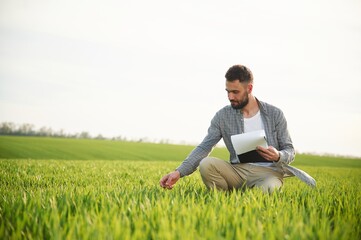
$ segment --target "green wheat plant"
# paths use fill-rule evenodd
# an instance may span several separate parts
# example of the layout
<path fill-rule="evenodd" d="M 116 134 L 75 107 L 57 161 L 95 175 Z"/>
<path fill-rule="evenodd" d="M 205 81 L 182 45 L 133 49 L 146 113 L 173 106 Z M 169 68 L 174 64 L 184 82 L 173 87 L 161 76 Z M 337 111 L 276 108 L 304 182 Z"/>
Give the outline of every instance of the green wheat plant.
<path fill-rule="evenodd" d="M 210 191 L 205 189 L 198 174 L 185 178 L 171 191 L 161 189 L 158 185 L 159 179 L 163 173 L 177 166 L 177 162 L 143 161 L 107 161 L 103 160 L 83 161 L 39 160 L 0 160 L 0 235 L 2 239 L 164 239 L 284 239 L 358 239 L 360 235 L 361 204 L 360 181 L 361 169 L 334 169 L 316 170 L 314 174 L 318 180 L 318 187 L 314 189 L 306 186 L 296 179 L 286 179 L 283 190 L 270 195 L 255 190 L 226 192 Z"/>
<path fill-rule="evenodd" d="M 264 194 L 256 189 L 228 192 L 212 191 L 205 189 L 198 172 L 180 180 L 173 190 L 165 190 L 159 187 L 159 179 L 165 174 L 178 166 L 181 160 L 110 160 L 80 160 L 9 158 L 0 158 L 0 239 L 338 239 L 361 239 L 361 161 L 356 159 L 321 157 L 302 155 L 299 164 L 317 180 L 317 188 L 311 188 L 295 178 L 287 178 L 282 189 L 272 194 Z M 166 152 L 158 153 L 160 146 L 156 146 L 153 155 L 166 156 Z M 177 155 L 169 150 L 170 159 Z M 178 152 L 182 149 L 175 147 Z"/>

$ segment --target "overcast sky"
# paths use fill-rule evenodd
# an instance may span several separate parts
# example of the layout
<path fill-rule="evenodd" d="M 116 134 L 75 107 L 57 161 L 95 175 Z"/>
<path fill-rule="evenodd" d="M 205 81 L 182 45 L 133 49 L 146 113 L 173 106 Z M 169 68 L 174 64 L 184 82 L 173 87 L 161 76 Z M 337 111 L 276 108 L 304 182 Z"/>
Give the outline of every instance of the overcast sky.
<path fill-rule="evenodd" d="M 90 1 L 0 0 L 0 122 L 31 123 L 38 128 L 45 126 L 70 133 L 87 131 L 93 135 L 101 134 L 108 137 L 121 135 L 130 139 L 146 137 L 151 140 L 168 139 L 176 143 L 183 142 L 197 144 L 202 140 L 216 111 L 228 104 L 224 75 L 228 68 L 235 64 L 244 64 L 252 70 L 255 78 L 254 94 L 261 100 L 280 107 L 288 120 L 289 129 L 297 151 L 361 156 L 361 0 L 250 1 L 189 1 L 154 0 L 150 1 Z"/>

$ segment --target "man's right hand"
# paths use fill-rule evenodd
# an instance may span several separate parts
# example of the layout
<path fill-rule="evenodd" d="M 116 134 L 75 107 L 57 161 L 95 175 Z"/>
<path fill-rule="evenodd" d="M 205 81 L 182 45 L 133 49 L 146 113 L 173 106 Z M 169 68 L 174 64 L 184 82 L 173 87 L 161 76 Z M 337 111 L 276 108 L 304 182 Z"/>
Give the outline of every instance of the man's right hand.
<path fill-rule="evenodd" d="M 172 189 L 174 185 L 180 178 L 180 172 L 176 170 L 176 171 L 170 173 L 164 176 L 160 181 L 160 186 L 164 188 L 171 189 Z"/>

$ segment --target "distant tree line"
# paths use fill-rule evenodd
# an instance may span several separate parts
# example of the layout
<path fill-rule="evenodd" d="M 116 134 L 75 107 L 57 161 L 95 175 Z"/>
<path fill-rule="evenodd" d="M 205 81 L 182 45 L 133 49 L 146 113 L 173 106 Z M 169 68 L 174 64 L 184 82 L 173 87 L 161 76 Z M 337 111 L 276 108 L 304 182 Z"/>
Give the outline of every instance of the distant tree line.
<path fill-rule="evenodd" d="M 35 125 L 27 123 L 21 124 L 16 124 L 12 122 L 2 122 L 0 125 L 0 135 L 21 136 L 27 136 L 50 137 L 67 138 L 90 139 L 110 140 L 119 141 L 145 142 L 169 143 L 170 141 L 167 139 L 163 139 L 159 141 L 155 140 L 151 141 L 150 139 L 146 137 L 137 139 L 127 139 L 126 137 L 120 136 L 109 138 L 103 137 L 102 134 L 97 134 L 99 135 L 93 137 L 89 132 L 85 131 L 78 133 L 66 133 L 63 129 L 56 131 L 49 127 L 43 127 L 36 129 Z"/>
<path fill-rule="evenodd" d="M 0 135 L 24 136 L 32 136 L 49 137 L 70 138 L 93 139 L 108 139 L 99 134 L 93 138 L 87 131 L 83 131 L 79 133 L 66 133 L 63 129 L 56 131 L 49 127 L 43 127 L 36 129 L 35 125 L 27 123 L 21 124 L 17 124 L 10 122 L 2 122 L 0 125 Z M 113 140 L 127 140 L 119 135 L 118 137 L 111 138 Z"/>

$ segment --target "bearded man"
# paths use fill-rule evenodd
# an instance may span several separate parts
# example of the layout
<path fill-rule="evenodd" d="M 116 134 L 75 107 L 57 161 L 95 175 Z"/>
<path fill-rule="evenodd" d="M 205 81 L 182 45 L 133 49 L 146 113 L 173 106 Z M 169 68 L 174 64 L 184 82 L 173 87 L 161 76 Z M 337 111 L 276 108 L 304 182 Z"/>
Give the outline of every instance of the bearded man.
<path fill-rule="evenodd" d="M 160 181 L 160 186 L 168 189 L 172 189 L 175 183 L 182 177 L 189 175 L 195 171 L 198 167 L 203 181 L 207 188 L 216 188 L 220 190 L 226 190 L 250 188 L 257 187 L 261 189 L 265 192 L 272 192 L 282 186 L 284 177 L 291 176 L 296 176 L 311 186 L 315 186 L 316 182 L 313 178 L 303 171 L 288 165 L 295 159 L 295 152 L 287 126 L 287 122 L 282 111 L 278 108 L 265 102 L 258 100 L 253 94 L 253 74 L 248 68 L 242 65 L 234 65 L 228 69 L 225 76 L 226 80 L 226 90 L 230 104 L 217 112 L 213 118 L 207 134 L 203 141 L 195 148 L 176 170 L 164 176 Z M 254 152 L 256 154 L 251 154 L 246 159 L 238 157 L 231 140 L 231 136 L 260 130 L 264 130 L 268 147 L 257 146 Z M 230 159 L 227 161 L 208 156 L 213 148 L 222 138 L 230 154 Z"/>

